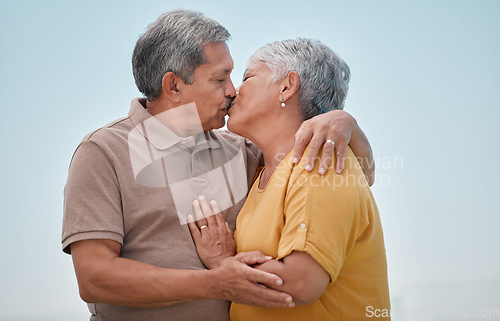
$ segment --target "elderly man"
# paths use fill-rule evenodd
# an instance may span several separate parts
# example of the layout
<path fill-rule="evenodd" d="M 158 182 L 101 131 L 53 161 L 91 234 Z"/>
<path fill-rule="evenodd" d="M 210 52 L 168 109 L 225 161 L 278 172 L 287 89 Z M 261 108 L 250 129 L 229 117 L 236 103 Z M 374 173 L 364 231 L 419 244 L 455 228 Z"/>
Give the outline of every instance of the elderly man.
<path fill-rule="evenodd" d="M 81 296 L 88 304 L 92 320 L 228 320 L 229 301 L 266 307 L 290 307 L 294 305 L 292 296 L 262 285 L 279 285 L 283 282 L 278 276 L 254 269 L 250 266 L 271 259 L 259 253 L 243 253 L 223 261 L 219 268 L 207 271 L 200 261 L 186 224 L 186 217 L 191 213 L 190 204 L 196 195 L 218 195 L 227 225 L 218 228 L 233 228 L 236 216 L 243 204 L 249 186 L 261 161 L 261 153 L 251 142 L 231 133 L 216 130 L 224 125 L 226 112 L 236 93 L 230 78 L 233 64 L 226 42 L 229 37 L 228 31 L 215 21 L 195 12 L 187 11 L 174 11 L 161 15 L 137 42 L 133 55 L 133 69 L 137 86 L 146 98 L 133 100 L 128 116 L 99 129 L 86 136 L 76 150 L 71 163 L 65 193 L 62 249 L 72 255 Z M 308 161 L 312 168 L 319 149 L 329 156 L 320 160 L 320 172 L 330 161 L 334 144 L 340 161 L 352 133 L 350 145 L 364 165 L 371 162 L 371 150 L 365 137 L 350 115 L 343 112 L 332 112 L 307 121 L 296 136 L 297 162 L 307 143 L 311 142 Z M 343 163 L 339 161 L 336 169 L 341 170 Z"/>

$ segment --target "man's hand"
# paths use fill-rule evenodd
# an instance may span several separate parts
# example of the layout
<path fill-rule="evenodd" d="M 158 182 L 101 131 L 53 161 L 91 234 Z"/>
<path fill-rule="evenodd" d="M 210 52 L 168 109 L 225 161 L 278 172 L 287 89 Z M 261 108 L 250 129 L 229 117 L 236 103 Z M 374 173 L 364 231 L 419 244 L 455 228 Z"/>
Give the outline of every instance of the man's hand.
<path fill-rule="evenodd" d="M 285 308 L 294 306 L 293 298 L 289 294 L 268 288 L 267 286 L 272 286 L 275 288 L 283 285 L 283 280 L 279 277 L 273 274 L 258 270 L 251 267 L 252 265 L 264 263 L 273 259 L 257 251 L 253 252 L 242 252 L 235 256 L 224 259 L 221 263 L 220 267 L 212 271 L 216 274 L 217 293 L 226 299 L 237 303 L 270 308 Z"/>
<path fill-rule="evenodd" d="M 204 196 L 200 196 L 193 204 L 196 222 L 192 216 L 188 216 L 188 225 L 197 249 L 198 255 L 207 268 L 211 269 L 215 276 L 216 296 L 238 303 L 271 308 L 283 308 L 295 306 L 291 296 L 278 290 L 274 290 L 268 287 L 278 288 L 284 283 L 281 278 L 273 274 L 253 269 L 253 265 L 264 263 L 273 259 L 257 251 L 253 252 L 244 252 L 234 256 L 236 247 L 232 234 L 219 209 L 217 202 L 213 201 L 209 204 Z"/>
<path fill-rule="evenodd" d="M 236 255 L 236 245 L 233 238 L 232 232 L 222 214 L 216 201 L 211 201 L 209 205 L 205 197 L 201 196 L 193 202 L 193 208 L 196 218 L 197 226 L 192 216 L 188 216 L 188 226 L 196 246 L 197 251 L 200 259 L 208 269 L 212 269 L 218 267 L 223 259 Z"/>
<path fill-rule="evenodd" d="M 351 132 L 358 127 L 356 120 L 347 112 L 340 110 L 334 110 L 320 115 L 319 115 L 303 122 L 301 126 L 295 135 L 295 140 L 293 162 L 298 164 L 308 143 L 309 147 L 306 162 L 306 170 L 311 171 L 314 167 L 321 147 L 323 151 L 318 170 L 319 174 L 324 174 L 331 160 L 334 151 L 335 151 L 337 160 L 335 168 L 337 173 L 341 173 L 343 169 L 344 165 L 345 150 L 351 139 Z"/>
<path fill-rule="evenodd" d="M 70 245 L 81 297 L 85 301 L 89 303 L 99 303 L 146 308 L 162 307 L 184 302 L 207 299 L 229 299 L 238 302 L 266 307 L 287 308 L 292 301 L 291 296 L 278 290 L 270 289 L 261 284 L 277 286 L 283 284 L 282 279 L 274 274 L 251 268 L 249 265 L 264 263 L 271 259 L 258 252 L 244 253 L 235 257 L 226 258 L 216 270 L 190 270 L 168 269 L 141 262 L 119 257 L 121 244 L 111 240 L 101 239 L 77 241 Z"/>

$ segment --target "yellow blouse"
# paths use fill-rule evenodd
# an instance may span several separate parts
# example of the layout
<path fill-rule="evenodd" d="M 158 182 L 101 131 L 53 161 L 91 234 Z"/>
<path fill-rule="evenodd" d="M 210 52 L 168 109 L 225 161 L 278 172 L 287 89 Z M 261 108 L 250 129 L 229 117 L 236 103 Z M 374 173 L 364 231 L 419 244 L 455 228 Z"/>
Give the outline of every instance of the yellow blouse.
<path fill-rule="evenodd" d="M 276 309 L 262 308 L 232 303 L 230 313 L 231 320 L 236 321 L 250 320 L 254 321 L 305 320 L 347 320 L 374 319 L 369 317 L 375 309 L 390 309 L 385 247 L 381 223 L 377 207 L 360 166 L 350 148 L 346 151 L 345 168 L 341 175 L 335 173 L 333 160 L 326 174 L 322 176 L 317 173 L 318 162 L 312 172 L 305 171 L 305 159 L 295 166 L 292 162 L 293 150 L 278 166 L 264 189 L 258 188 L 260 178 L 255 181 L 244 205 L 237 218 L 235 237 L 238 252 L 258 250 L 279 260 L 294 251 L 307 252 L 331 275 L 331 282 L 321 297 L 314 303 L 287 309 Z"/>

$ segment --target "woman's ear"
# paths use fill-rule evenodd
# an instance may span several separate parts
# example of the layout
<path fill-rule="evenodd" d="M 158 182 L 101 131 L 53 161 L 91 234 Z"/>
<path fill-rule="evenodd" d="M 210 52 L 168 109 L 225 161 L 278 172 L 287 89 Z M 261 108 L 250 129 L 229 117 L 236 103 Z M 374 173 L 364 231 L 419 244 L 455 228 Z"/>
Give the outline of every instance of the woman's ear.
<path fill-rule="evenodd" d="M 281 90 L 281 96 L 282 96 L 284 101 L 285 101 L 295 94 L 298 90 L 300 85 L 300 79 L 298 73 L 294 71 L 290 71 L 284 80 Z"/>
<path fill-rule="evenodd" d="M 174 72 L 170 71 L 166 73 L 165 73 L 163 77 L 162 78 L 162 93 L 164 97 L 175 103 L 179 103 L 181 101 L 181 97 L 179 89 L 179 82 L 182 81 Z"/>

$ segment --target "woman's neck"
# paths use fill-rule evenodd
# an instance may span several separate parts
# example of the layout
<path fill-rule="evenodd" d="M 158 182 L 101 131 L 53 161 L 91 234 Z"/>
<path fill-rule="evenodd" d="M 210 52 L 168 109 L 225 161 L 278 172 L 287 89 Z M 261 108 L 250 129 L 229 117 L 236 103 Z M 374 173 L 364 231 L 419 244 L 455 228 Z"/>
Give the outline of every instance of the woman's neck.
<path fill-rule="evenodd" d="M 264 188 L 267 184 L 275 169 L 284 158 L 292 151 L 294 144 L 294 135 L 302 123 L 300 116 L 293 113 L 288 113 L 283 115 L 271 124 L 267 124 L 266 128 L 267 130 L 259 130 L 254 137 L 250 138 L 264 154 L 265 169 L 260 178 L 259 188 Z"/>

